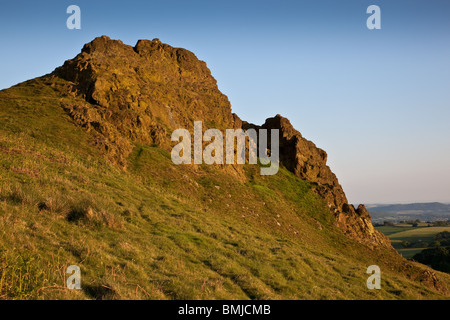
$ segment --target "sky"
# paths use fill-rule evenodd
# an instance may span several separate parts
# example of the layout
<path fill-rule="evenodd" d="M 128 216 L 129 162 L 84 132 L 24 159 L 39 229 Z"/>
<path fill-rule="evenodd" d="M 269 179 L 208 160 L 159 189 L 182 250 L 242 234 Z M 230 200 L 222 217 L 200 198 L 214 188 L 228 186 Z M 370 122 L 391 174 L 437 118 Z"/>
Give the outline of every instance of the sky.
<path fill-rule="evenodd" d="M 133 46 L 140 39 L 159 38 L 162 42 L 194 52 L 198 58 L 206 62 L 216 80 L 221 91 L 228 96 L 233 110 L 241 119 L 261 125 L 266 118 L 279 114 L 288 118 L 298 131 L 328 153 L 328 164 L 336 175 L 351 203 L 367 203 L 450 202 L 450 0 L 348 0 L 268 1 L 264 0 L 216 1 L 137 1 L 96 1 L 66 0 L 26 1 L 16 0 L 0 2 L 0 89 L 49 73 L 80 52 L 83 45 L 98 36 L 105 35 Z M 81 10 L 81 30 L 69 30 L 66 25 L 68 5 L 78 5 Z M 381 30 L 369 30 L 365 23 L 370 16 L 366 11 L 371 4 L 381 8 Z"/>

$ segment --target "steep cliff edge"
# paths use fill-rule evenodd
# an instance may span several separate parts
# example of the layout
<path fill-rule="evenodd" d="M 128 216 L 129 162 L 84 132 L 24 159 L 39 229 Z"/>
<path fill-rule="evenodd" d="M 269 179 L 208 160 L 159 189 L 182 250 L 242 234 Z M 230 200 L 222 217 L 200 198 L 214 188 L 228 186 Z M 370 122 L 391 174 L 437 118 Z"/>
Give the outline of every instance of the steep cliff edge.
<path fill-rule="evenodd" d="M 102 36 L 85 45 L 80 54 L 73 59 L 66 61 L 62 67 L 56 69 L 53 74 L 73 83 L 71 92 L 85 100 L 85 104 L 63 103 L 63 108 L 80 125 L 98 133 L 96 143 L 106 150 L 108 154 L 120 164 L 126 167 L 126 160 L 133 147 L 132 143 L 156 144 L 169 149 L 171 144 L 170 135 L 173 130 L 179 128 L 192 129 L 193 121 L 202 120 L 205 128 L 259 128 L 280 130 L 280 161 L 290 171 L 300 178 L 316 184 L 315 190 L 327 203 L 330 211 L 335 217 L 337 226 L 348 236 L 372 247 L 381 246 L 390 247 L 389 240 L 373 228 L 368 212 L 362 204 L 356 209 L 348 203 L 345 194 L 336 177 L 327 165 L 327 154 L 305 138 L 290 124 L 289 120 L 278 115 L 269 119 L 260 127 L 243 122 L 233 113 L 227 97 L 219 91 L 217 84 L 205 62 L 198 60 L 194 54 L 188 50 L 172 47 L 159 41 L 139 40 L 134 48 L 119 41 Z"/>

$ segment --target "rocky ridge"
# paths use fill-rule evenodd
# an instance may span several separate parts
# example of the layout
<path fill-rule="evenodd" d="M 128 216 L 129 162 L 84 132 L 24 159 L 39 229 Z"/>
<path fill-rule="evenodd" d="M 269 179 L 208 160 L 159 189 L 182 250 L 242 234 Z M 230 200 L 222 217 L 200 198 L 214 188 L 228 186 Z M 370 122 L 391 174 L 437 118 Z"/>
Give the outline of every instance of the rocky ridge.
<path fill-rule="evenodd" d="M 62 106 L 75 123 L 96 133 L 96 144 L 105 150 L 108 156 L 122 166 L 126 167 L 126 160 L 136 142 L 148 145 L 156 144 L 164 148 L 171 147 L 170 134 L 175 128 L 186 128 L 192 130 L 193 122 L 202 119 L 205 129 L 247 128 L 280 129 L 280 160 L 283 165 L 297 176 L 314 184 L 315 191 L 326 201 L 331 213 L 335 217 L 337 226 L 350 237 L 373 248 L 380 246 L 392 248 L 388 239 L 373 228 L 370 216 L 363 204 L 356 208 L 347 201 L 345 194 L 336 177 L 327 164 L 327 154 L 293 128 L 289 120 L 279 115 L 268 119 L 261 127 L 240 120 L 238 116 L 231 112 L 231 106 L 227 97 L 219 91 L 217 84 L 205 62 L 201 61 L 190 51 L 172 47 L 157 40 L 139 40 L 134 48 L 121 42 L 102 36 L 85 45 L 80 54 L 55 70 L 52 75 L 71 82 L 70 94 L 82 98 L 83 102 L 72 103 L 62 102 Z"/>

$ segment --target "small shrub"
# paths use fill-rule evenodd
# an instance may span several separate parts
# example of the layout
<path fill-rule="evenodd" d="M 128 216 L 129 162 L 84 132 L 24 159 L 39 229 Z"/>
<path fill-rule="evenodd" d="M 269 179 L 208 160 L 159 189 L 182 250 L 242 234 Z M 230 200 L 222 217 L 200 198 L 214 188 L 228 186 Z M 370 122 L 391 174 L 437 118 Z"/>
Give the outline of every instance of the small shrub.
<path fill-rule="evenodd" d="M 94 211 L 92 207 L 92 203 L 88 200 L 83 200 L 76 203 L 72 204 L 70 210 L 66 216 L 67 221 L 72 222 L 77 222 L 81 220 L 92 220 L 92 219 L 94 215 Z"/>
<path fill-rule="evenodd" d="M 88 200 L 83 200 L 76 203 L 71 206 L 70 210 L 66 216 L 67 221 L 76 223 L 81 222 L 81 223 L 90 224 L 94 226 L 105 226 L 111 228 L 121 228 L 122 224 L 116 219 L 115 215 L 104 209 L 98 210 L 96 206 L 92 202 Z"/>
<path fill-rule="evenodd" d="M 39 211 L 46 211 L 60 215 L 66 215 L 69 213 L 70 209 L 68 204 L 67 201 L 61 198 L 56 198 L 50 197 L 45 200 L 38 203 L 38 207 Z"/>

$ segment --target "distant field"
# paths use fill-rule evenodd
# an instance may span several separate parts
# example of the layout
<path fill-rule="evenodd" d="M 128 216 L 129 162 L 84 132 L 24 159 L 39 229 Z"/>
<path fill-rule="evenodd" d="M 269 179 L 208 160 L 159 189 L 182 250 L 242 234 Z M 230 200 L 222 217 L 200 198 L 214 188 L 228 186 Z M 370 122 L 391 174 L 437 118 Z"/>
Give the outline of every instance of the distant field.
<path fill-rule="evenodd" d="M 424 247 L 407 248 L 403 248 L 402 241 L 408 241 L 412 243 L 423 242 L 424 244 L 432 242 L 435 235 L 438 233 L 445 231 L 450 231 L 450 226 L 444 227 L 413 227 L 410 225 L 397 225 L 393 226 L 384 226 L 376 227 L 377 230 L 383 233 L 389 237 L 394 248 L 406 258 L 412 258 L 415 254 L 420 252 L 426 248 L 426 244 Z"/>
<path fill-rule="evenodd" d="M 376 227 L 374 228 L 381 232 L 387 236 L 389 236 L 393 234 L 409 230 L 414 229 L 418 229 L 408 225 L 410 226 L 403 226 L 398 225 L 394 226 L 384 226 Z"/>
<path fill-rule="evenodd" d="M 395 239 L 413 241 L 421 240 L 424 241 L 431 241 L 436 234 L 440 232 L 446 231 L 450 231 L 450 227 L 419 227 L 417 228 L 407 228 L 410 230 L 406 230 L 392 234 L 389 236 L 391 239 Z"/>
<path fill-rule="evenodd" d="M 404 248 L 402 249 L 398 249 L 397 251 L 404 257 L 408 259 L 412 258 L 414 255 L 420 252 L 426 248 Z"/>

